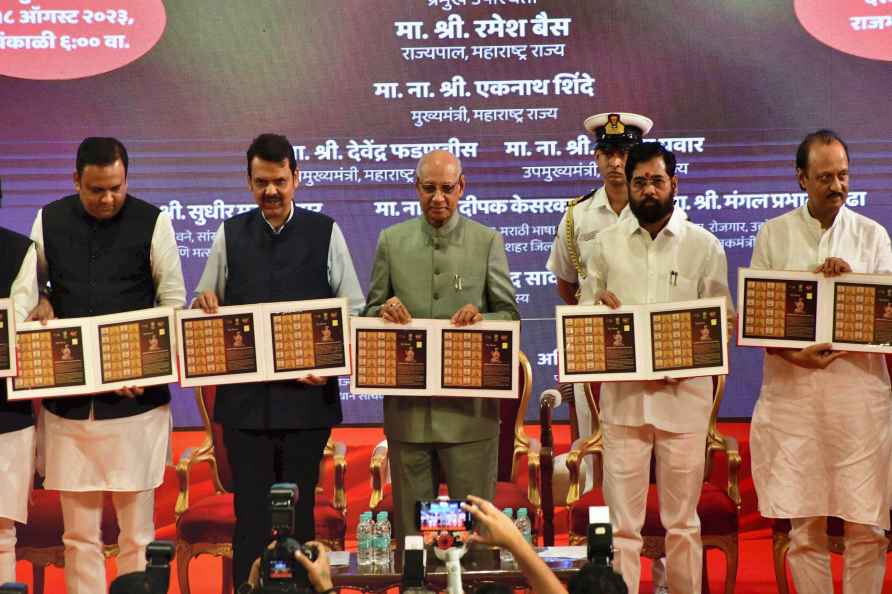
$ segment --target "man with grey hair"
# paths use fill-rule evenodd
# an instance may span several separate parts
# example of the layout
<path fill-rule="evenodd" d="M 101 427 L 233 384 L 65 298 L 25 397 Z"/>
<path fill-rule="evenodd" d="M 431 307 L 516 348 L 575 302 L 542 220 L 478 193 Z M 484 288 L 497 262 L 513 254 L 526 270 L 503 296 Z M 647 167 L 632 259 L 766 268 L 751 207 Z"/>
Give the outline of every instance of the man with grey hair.
<path fill-rule="evenodd" d="M 460 163 L 450 152 L 439 150 L 426 153 L 417 165 L 415 186 L 423 216 L 385 228 L 379 238 L 364 316 L 378 316 L 400 325 L 414 318 L 450 319 L 457 326 L 472 324 L 482 320 L 519 320 L 503 239 L 498 232 L 462 216 L 456 209 L 466 186 Z M 451 497 L 464 499 L 471 493 L 487 499 L 494 498 L 498 455 L 499 406 L 496 400 L 471 398 L 385 396 L 384 401 L 384 428 L 389 444 L 394 504 L 394 532 L 399 543 L 405 534 L 416 532 L 414 520 L 415 501 L 436 498 L 441 468 Z"/>

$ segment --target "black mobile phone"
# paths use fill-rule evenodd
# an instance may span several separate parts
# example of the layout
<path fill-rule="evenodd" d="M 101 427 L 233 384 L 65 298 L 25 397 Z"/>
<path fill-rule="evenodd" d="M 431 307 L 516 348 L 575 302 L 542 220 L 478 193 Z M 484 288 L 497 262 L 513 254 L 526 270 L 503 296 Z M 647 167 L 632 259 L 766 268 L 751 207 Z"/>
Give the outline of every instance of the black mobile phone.
<path fill-rule="evenodd" d="M 453 532 L 470 531 L 472 527 L 472 517 L 470 513 L 462 509 L 461 505 L 465 500 L 438 499 L 438 500 L 416 501 L 416 526 L 422 533 L 431 532 L 449 531 Z"/>

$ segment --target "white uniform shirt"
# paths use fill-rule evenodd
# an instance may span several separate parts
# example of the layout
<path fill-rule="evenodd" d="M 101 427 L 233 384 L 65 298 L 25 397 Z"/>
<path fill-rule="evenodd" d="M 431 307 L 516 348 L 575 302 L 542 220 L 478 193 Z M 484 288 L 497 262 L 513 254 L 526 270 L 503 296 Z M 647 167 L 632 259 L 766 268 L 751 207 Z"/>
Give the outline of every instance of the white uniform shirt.
<path fill-rule="evenodd" d="M 680 301 L 722 296 L 728 301 L 729 315 L 732 309 L 727 280 L 727 263 L 724 251 L 718 239 L 698 225 L 688 222 L 684 213 L 676 207 L 666 225 L 654 240 L 633 216 L 597 234 L 587 268 L 588 278 L 583 285 L 581 303 L 592 304 L 598 291 L 606 289 L 614 293 L 624 305 Z M 633 427 L 649 424 L 659 429 L 675 433 L 706 432 L 712 402 L 712 380 L 708 377 L 683 379 L 675 383 L 660 381 L 603 383 L 601 394 L 601 418 L 608 423 Z"/>
<path fill-rule="evenodd" d="M 577 255 L 582 266 L 585 266 L 594 239 L 600 231 L 627 217 L 632 216 L 627 204 L 618 215 L 610 205 L 605 187 L 600 187 L 592 197 L 573 207 L 574 229 L 576 235 Z M 546 267 L 558 277 L 569 283 L 578 283 L 578 274 L 569 254 L 566 241 L 567 225 L 567 216 L 566 211 L 560 222 Z"/>
<path fill-rule="evenodd" d="M 806 369 L 789 363 L 776 354 L 765 355 L 762 389 L 754 411 L 751 430 L 752 471 L 758 493 L 760 512 L 767 517 L 805 517 L 829 515 L 889 529 L 889 472 L 892 446 L 892 405 L 890 401 L 890 380 L 882 354 L 850 353 L 821 370 Z M 758 234 L 751 263 L 752 268 L 801 271 L 813 270 L 831 256 L 847 261 L 855 273 L 892 273 L 892 248 L 888 234 L 880 224 L 842 206 L 830 228 L 824 231 L 805 206 L 766 222 Z"/>

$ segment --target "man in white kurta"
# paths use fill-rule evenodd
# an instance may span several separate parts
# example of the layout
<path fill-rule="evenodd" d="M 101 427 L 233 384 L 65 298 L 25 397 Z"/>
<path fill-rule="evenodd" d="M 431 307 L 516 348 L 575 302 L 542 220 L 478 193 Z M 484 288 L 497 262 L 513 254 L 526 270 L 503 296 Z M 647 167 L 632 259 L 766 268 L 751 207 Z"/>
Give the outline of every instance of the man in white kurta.
<path fill-rule="evenodd" d="M 27 523 L 29 496 L 34 477 L 35 455 L 35 432 L 30 401 L 7 403 L 5 379 L 0 379 L 0 435 L 0 476 L 2 480 L 0 491 L 0 584 L 16 581 L 16 559 L 15 555 L 16 535 L 15 522 Z M 36 251 L 27 238 L 0 227 L 0 298 L 10 298 L 14 303 L 14 317 L 16 322 L 23 322 L 38 300 Z M 6 333 L 8 328 L 0 324 L 0 332 Z"/>
<path fill-rule="evenodd" d="M 882 590 L 887 542 L 882 529 L 889 529 L 890 457 L 892 446 L 890 380 L 882 354 L 831 352 L 831 344 L 819 344 L 802 350 L 770 349 L 765 357 L 762 389 L 754 411 L 751 428 L 752 471 L 762 516 L 791 519 L 792 527 L 788 559 L 797 591 L 812 594 L 833 594 L 826 530 L 826 516 L 836 516 L 845 520 L 845 546 L 843 584 L 845 594 L 878 594 Z M 809 194 L 804 206 L 766 222 L 757 236 L 751 266 L 760 269 L 818 271 L 830 276 L 846 272 L 883 274 L 892 273 L 892 252 L 889 235 L 880 224 L 848 209 L 848 151 L 840 139 L 830 131 L 820 131 L 805 138 L 797 155 L 797 173 L 801 187 Z"/>
<path fill-rule="evenodd" d="M 706 437 L 712 401 L 712 380 L 706 377 L 678 380 L 604 383 L 601 390 L 601 417 L 604 436 L 604 496 L 610 508 L 615 550 L 614 568 L 622 574 L 631 594 L 639 591 L 641 547 L 652 452 L 655 458 L 661 521 L 666 530 L 667 578 L 670 593 L 677 594 L 701 592 L 702 543 L 696 507 L 703 484 Z M 677 185 L 674 155 L 657 143 L 644 143 L 631 150 L 625 167 L 630 186 L 630 206 L 635 216 L 600 232 L 595 240 L 581 303 L 602 302 L 610 306 L 681 301 L 712 297 L 725 297 L 730 304 L 725 253 L 718 239 L 699 226 L 689 222 L 681 211 L 673 206 Z"/>
<path fill-rule="evenodd" d="M 145 569 L 145 548 L 154 538 L 154 491 L 162 482 L 166 463 L 170 458 L 170 436 L 172 424 L 167 386 L 152 386 L 144 388 L 130 387 L 110 393 L 44 400 L 38 428 L 45 443 L 45 488 L 60 491 L 64 530 L 66 593 L 71 594 L 93 594 L 107 590 L 101 523 L 105 493 L 109 491 L 119 526 L 117 568 L 121 574 Z M 74 181 L 77 193 L 47 204 L 38 212 L 30 234 L 37 248 L 38 284 L 43 292 L 31 318 L 40 320 L 109 314 L 160 306 L 180 308 L 185 304 L 185 287 L 171 218 L 158 208 L 127 193 L 128 158 L 125 146 L 114 138 L 86 138 L 78 148 Z"/>
<path fill-rule="evenodd" d="M 627 153 L 652 128 L 652 121 L 644 116 L 628 113 L 602 113 L 591 116 L 584 121 L 585 129 L 597 139 L 594 156 L 599 176 L 605 181 L 603 186 L 571 201 L 559 224 L 546 267 L 556 276 L 559 295 L 566 304 L 577 304 L 579 286 L 586 275 L 585 268 L 594 239 L 600 231 L 632 215 L 628 207 L 628 192 L 624 170 Z M 580 438 L 591 436 L 591 414 L 585 395 L 583 384 L 575 384 L 574 399 Z M 608 120 L 611 115 L 623 124 L 623 132 L 608 134 Z M 568 480 L 566 466 L 561 462 L 555 463 L 556 482 L 562 474 Z M 592 480 L 591 462 L 589 458 L 585 461 L 587 479 L 586 490 L 590 489 Z M 580 136 L 581 141 L 589 142 L 585 136 Z"/>

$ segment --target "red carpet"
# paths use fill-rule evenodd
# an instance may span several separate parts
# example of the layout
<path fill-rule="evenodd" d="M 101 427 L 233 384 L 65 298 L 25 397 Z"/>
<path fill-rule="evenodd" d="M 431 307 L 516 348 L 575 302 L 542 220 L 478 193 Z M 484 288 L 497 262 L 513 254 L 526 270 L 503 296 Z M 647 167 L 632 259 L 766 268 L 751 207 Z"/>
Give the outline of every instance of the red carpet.
<path fill-rule="evenodd" d="M 740 518 L 740 559 L 736 592 L 740 594 L 759 594 L 777 591 L 774 580 L 769 523 L 758 514 L 754 490 L 749 472 L 748 423 L 721 423 L 721 430 L 737 438 L 742 449 L 741 488 L 743 503 Z M 348 549 L 355 549 L 355 526 L 359 515 L 368 505 L 370 490 L 368 464 L 372 449 L 384 437 L 380 428 L 341 428 L 334 431 L 334 438 L 346 442 L 348 449 L 347 495 L 348 499 Z M 190 581 L 193 594 L 220 594 L 220 559 L 204 556 L 193 560 L 190 570 Z M 174 472 L 168 472 L 165 483 L 157 494 L 158 538 L 174 540 L 173 508 L 178 488 Z M 709 554 L 709 575 L 712 592 L 721 592 L 724 576 L 724 561 L 719 552 Z M 194 473 L 190 492 L 193 501 L 210 493 L 212 489 L 207 468 L 202 466 Z M 182 431 L 174 433 L 174 455 L 176 460 L 185 448 L 198 445 L 203 438 L 202 432 Z M 64 593 L 63 569 L 51 567 L 46 572 L 46 594 Z M 569 428 L 565 425 L 556 427 L 555 436 L 557 453 L 567 451 L 569 442 Z M 557 513 L 558 544 L 566 543 L 566 514 Z M 19 580 L 28 583 L 31 592 L 31 569 L 29 563 L 21 562 L 17 566 Z M 647 566 L 642 581 L 642 594 L 653 591 Z M 172 571 L 170 592 L 179 593 L 175 566 Z M 892 568 L 887 573 L 885 591 L 892 592 Z M 834 574 L 840 576 L 841 558 L 834 556 Z M 109 579 L 114 578 L 114 561 L 109 561 L 108 566 Z M 531 435 L 538 435 L 538 426 L 531 426 L 527 428 Z"/>

